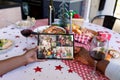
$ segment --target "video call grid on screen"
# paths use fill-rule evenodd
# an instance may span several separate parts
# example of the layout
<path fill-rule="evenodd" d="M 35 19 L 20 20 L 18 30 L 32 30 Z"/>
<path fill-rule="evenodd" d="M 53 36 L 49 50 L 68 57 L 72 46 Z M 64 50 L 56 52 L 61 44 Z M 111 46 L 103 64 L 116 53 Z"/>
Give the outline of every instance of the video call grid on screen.
<path fill-rule="evenodd" d="M 74 48 L 74 35 L 72 34 L 39 34 L 38 37 L 38 46 L 39 46 L 37 55 L 38 59 L 73 59 L 74 57 L 73 53 L 74 51 L 73 52 Z"/>

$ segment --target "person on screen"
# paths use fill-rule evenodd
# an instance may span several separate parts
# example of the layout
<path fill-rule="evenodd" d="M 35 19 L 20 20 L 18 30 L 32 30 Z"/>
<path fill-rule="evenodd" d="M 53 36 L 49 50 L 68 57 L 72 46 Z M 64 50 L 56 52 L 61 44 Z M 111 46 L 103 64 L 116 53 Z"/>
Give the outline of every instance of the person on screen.
<path fill-rule="evenodd" d="M 37 49 L 39 48 L 36 47 L 34 48 L 33 48 L 29 50 L 23 54 L 18 56 L 12 57 L 4 60 L 0 60 L 0 75 L 2 75 L 12 70 L 21 66 L 25 66 L 24 65 L 38 61 L 40 61 L 42 60 L 38 60 L 37 57 Z M 6 67 L 7 65 L 7 69 Z"/>
<path fill-rule="evenodd" d="M 100 71 L 107 76 L 110 80 L 120 80 L 120 74 L 119 76 L 120 70 L 120 65 L 118 61 L 117 62 L 118 58 L 117 60 L 115 59 L 111 59 L 110 61 L 105 59 L 97 62 L 97 67 L 96 65 L 98 71 L 99 70 Z M 76 61 L 80 61 L 87 65 L 94 66 L 94 61 L 90 56 L 87 50 L 84 49 L 86 48 L 80 47 L 75 47 L 74 50 L 74 56 L 77 56 L 75 57 Z M 118 71 L 115 71 L 116 70 Z"/>

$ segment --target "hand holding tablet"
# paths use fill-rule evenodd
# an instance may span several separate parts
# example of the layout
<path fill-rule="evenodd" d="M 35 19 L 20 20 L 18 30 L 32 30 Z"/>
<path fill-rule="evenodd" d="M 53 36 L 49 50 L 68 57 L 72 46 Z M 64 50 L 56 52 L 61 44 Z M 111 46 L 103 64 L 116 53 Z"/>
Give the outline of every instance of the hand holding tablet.
<path fill-rule="evenodd" d="M 74 35 L 72 34 L 52 34 L 42 33 L 38 35 L 38 47 L 39 45 L 38 53 L 37 55 L 38 59 L 73 59 L 73 55 L 74 41 L 73 42 L 74 38 Z"/>

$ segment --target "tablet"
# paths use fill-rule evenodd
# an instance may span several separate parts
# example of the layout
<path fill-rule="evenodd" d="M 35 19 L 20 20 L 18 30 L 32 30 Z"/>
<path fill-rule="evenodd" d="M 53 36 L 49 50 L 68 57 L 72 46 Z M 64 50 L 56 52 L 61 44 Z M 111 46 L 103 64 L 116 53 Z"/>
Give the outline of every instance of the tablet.
<path fill-rule="evenodd" d="M 40 59 L 73 59 L 74 57 L 73 53 L 74 51 L 74 35 L 72 34 L 50 34 L 42 33 L 41 35 L 41 32 L 38 36 L 38 45 L 39 49 L 38 47 L 37 58 Z"/>

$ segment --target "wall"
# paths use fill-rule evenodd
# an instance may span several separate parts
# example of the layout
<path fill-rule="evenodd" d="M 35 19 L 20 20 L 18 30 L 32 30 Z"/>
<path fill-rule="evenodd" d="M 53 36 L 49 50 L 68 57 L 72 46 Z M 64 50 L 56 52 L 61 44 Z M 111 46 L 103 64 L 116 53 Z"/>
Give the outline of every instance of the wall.
<path fill-rule="evenodd" d="M 105 7 L 104 5 L 104 10 L 100 12 L 98 12 L 98 14 L 102 14 L 113 15 L 113 14 L 115 3 L 116 0 L 106 0 Z"/>
<path fill-rule="evenodd" d="M 102 11 L 98 11 L 99 4 L 98 4 L 100 0 L 83 0 L 85 1 L 85 5 L 84 10 L 85 8 L 85 13 L 84 17 L 85 21 L 89 22 L 89 20 L 90 22 L 92 18 L 97 15 L 101 14 L 102 16 L 102 14 L 113 15 L 113 14 L 115 3 L 116 0 L 106 0 L 106 2 L 103 10 Z"/>
<path fill-rule="evenodd" d="M 84 12 L 83 10 L 84 16 L 84 20 L 87 22 L 89 22 L 89 16 L 90 10 L 91 0 L 84 0 L 84 6 L 83 4 L 84 7 L 83 8 Z"/>
<path fill-rule="evenodd" d="M 0 28 L 7 26 L 20 20 L 21 20 L 21 7 L 14 7 L 12 8 L 0 9 Z"/>
<path fill-rule="evenodd" d="M 99 6 L 100 0 L 91 0 L 90 10 L 89 17 L 89 21 L 91 21 L 97 14 Z"/>
<path fill-rule="evenodd" d="M 114 16 L 118 18 L 120 18 L 120 0 L 118 0 L 115 11 Z"/>

